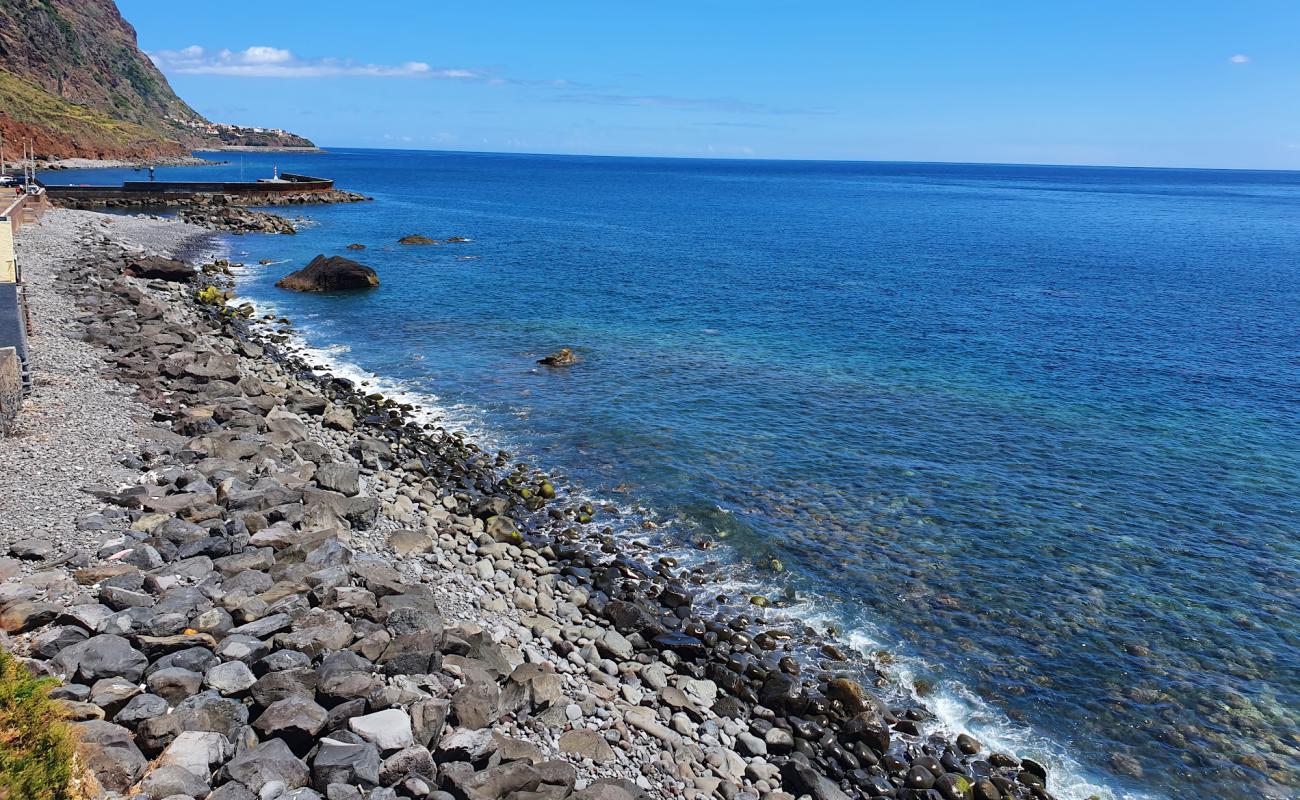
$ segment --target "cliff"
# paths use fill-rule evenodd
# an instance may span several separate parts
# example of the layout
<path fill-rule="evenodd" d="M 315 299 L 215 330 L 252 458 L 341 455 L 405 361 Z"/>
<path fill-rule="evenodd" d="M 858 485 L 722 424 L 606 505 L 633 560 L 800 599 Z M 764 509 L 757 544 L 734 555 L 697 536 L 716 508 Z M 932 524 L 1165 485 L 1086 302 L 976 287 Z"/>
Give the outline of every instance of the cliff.
<path fill-rule="evenodd" d="M 0 0 L 0 130 L 8 143 L 5 154 L 12 157 L 18 153 L 21 140 L 31 139 L 38 155 L 101 158 L 145 158 L 186 153 L 195 148 L 219 146 L 224 143 L 211 124 L 176 95 L 163 74 L 138 47 L 135 29 L 122 17 L 113 0 Z M 243 144 L 236 133 L 228 144 Z M 295 140 L 311 145 L 305 139 L 286 134 Z"/>

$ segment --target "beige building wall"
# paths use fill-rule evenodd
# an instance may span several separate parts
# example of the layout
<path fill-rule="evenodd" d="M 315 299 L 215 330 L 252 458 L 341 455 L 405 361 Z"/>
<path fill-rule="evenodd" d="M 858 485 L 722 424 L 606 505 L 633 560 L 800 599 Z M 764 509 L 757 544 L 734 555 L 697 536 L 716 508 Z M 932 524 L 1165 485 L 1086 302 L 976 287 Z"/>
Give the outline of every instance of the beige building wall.
<path fill-rule="evenodd" d="M 8 218 L 0 216 L 0 283 L 17 283 L 17 268 L 13 240 L 13 233 L 12 226 Z"/>

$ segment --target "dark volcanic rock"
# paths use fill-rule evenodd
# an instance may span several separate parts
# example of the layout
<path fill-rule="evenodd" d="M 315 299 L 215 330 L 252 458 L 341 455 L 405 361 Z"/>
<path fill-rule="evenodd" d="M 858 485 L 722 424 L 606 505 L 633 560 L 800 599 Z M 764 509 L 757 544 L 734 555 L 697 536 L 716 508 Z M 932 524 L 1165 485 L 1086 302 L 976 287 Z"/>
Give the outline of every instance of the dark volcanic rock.
<path fill-rule="evenodd" d="M 131 260 L 124 269 L 123 273 L 132 277 L 150 279 L 158 279 L 175 282 L 190 282 L 195 278 L 196 270 L 183 261 L 155 256 L 146 256 Z"/>
<path fill-rule="evenodd" d="M 305 267 L 277 281 L 276 286 L 296 291 L 308 292 L 362 289 L 379 286 L 379 279 L 374 270 L 359 263 L 343 257 L 318 255 Z"/>
<path fill-rule="evenodd" d="M 119 677 L 134 682 L 139 680 L 148 664 L 146 656 L 131 646 L 128 640 L 116 635 L 109 634 L 94 637 L 66 648 L 51 661 L 51 667 L 72 679 L 80 678 L 85 682 L 92 682 L 102 678 Z"/>
<path fill-rule="evenodd" d="M 140 777 L 147 765 L 147 761 L 133 742 L 130 731 L 117 725 L 102 721 L 92 721 L 77 724 L 75 728 L 82 763 L 89 767 L 104 788 L 117 791 L 125 791 Z"/>
<path fill-rule="evenodd" d="M 260 791 L 265 785 L 274 781 L 282 782 L 287 790 L 306 786 L 309 779 L 309 772 L 306 764 L 299 760 L 282 740 L 273 739 L 242 752 L 226 765 L 225 772 L 232 779 L 255 791 Z"/>

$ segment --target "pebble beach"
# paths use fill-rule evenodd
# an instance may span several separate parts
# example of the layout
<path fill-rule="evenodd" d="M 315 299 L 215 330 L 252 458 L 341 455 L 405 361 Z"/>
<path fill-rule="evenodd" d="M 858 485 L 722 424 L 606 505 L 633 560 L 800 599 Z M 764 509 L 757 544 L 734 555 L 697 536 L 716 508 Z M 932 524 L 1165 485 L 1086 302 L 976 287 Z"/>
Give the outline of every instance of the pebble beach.
<path fill-rule="evenodd" d="M 17 238 L 34 324 L 35 391 L 13 437 L 0 441 L 2 515 L 0 611 L 6 646 L 37 672 L 60 679 L 56 695 L 76 723 L 97 796 L 185 800 L 352 800 L 356 798 L 718 798 L 722 800 L 1050 798 L 1048 772 L 1038 763 L 933 730 L 926 708 L 890 706 L 871 691 L 870 667 L 852 662 L 822 632 L 769 612 L 757 597 L 746 614 L 723 611 L 709 582 L 635 542 L 615 540 L 582 496 L 506 453 L 486 452 L 463 434 L 419 422 L 418 410 L 321 371 L 293 353 L 288 319 L 248 319 L 201 289 L 225 290 L 237 265 L 208 261 L 210 231 L 177 221 L 56 209 Z"/>

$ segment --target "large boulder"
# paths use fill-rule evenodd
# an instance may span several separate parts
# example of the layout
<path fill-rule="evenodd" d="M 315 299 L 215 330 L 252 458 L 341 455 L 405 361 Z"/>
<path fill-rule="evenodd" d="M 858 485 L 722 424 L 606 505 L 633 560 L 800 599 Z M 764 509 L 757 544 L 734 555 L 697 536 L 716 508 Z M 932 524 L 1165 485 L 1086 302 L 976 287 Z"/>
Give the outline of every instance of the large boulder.
<path fill-rule="evenodd" d="M 277 281 L 276 286 L 296 291 L 309 292 L 346 290 L 371 288 L 379 285 L 379 278 L 373 269 L 343 257 L 318 255 L 305 267 Z"/>
<path fill-rule="evenodd" d="M 225 766 L 224 771 L 228 777 L 257 792 L 261 792 L 267 784 L 277 781 L 282 783 L 286 790 L 307 786 L 310 776 L 307 765 L 297 758 L 282 740 L 273 739 L 241 752 Z"/>
<path fill-rule="evenodd" d="M 75 730 L 81 762 L 93 772 L 98 782 L 105 789 L 123 793 L 136 782 L 146 769 L 148 762 L 133 742 L 130 730 L 104 721 L 90 721 L 77 724 Z"/>
<path fill-rule="evenodd" d="M 196 274 L 196 270 L 183 261 L 157 256 L 142 256 L 129 261 L 123 270 L 124 274 L 133 277 L 149 279 L 158 279 L 175 282 L 189 282 L 193 280 Z"/>
<path fill-rule="evenodd" d="M 413 734 L 411 718 L 406 712 L 399 709 L 387 709 L 364 716 L 354 717 L 349 720 L 349 729 L 362 738 L 374 744 L 382 751 L 392 751 L 411 746 L 413 742 Z"/>
<path fill-rule="evenodd" d="M 144 654 L 134 649 L 128 640 L 117 635 L 107 634 L 94 637 L 70 646 L 59 652 L 51 662 L 54 672 L 70 680 L 91 683 L 103 678 L 119 677 L 132 682 L 139 681 L 149 663 Z"/>

